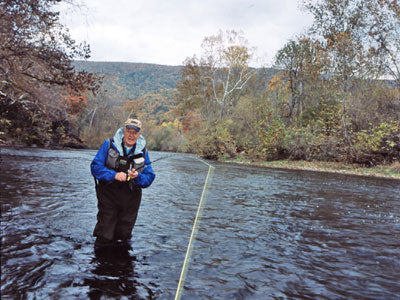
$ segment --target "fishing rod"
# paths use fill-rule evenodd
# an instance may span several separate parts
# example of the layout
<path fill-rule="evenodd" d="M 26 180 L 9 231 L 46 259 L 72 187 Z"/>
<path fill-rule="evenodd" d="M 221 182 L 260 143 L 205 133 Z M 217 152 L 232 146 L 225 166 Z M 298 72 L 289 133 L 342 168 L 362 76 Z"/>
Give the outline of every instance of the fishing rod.
<path fill-rule="evenodd" d="M 151 164 L 161 160 L 166 159 L 170 157 L 174 156 L 174 154 L 170 154 L 156 159 L 150 162 L 151 163 L 146 165 L 151 165 Z M 128 171 L 129 170 L 125 171 L 125 172 L 127 176 L 126 181 L 130 181 L 132 178 L 128 175 Z M 112 183 L 117 181 L 114 179 L 104 184 L 107 186 Z M 144 166 L 139 169 L 135 171 L 141 171 L 144 167 Z M 95 183 L 97 186 L 97 180 L 98 179 L 94 178 L 95 179 Z M 131 169 L 132 168 L 128 169 L 131 170 Z"/>
<path fill-rule="evenodd" d="M 174 156 L 174 154 L 169 154 L 171 155 L 167 155 L 154 160 L 150 162 L 150 164 L 154 163 L 160 160 L 161 160 Z"/>
<path fill-rule="evenodd" d="M 151 163 L 147 165 L 150 165 L 158 161 L 174 156 L 172 153 L 171 155 L 167 155 L 154 160 L 150 162 Z M 126 173 L 127 177 L 126 181 L 130 181 L 132 179 L 128 174 L 128 170 L 124 173 Z M 145 166 L 143 166 L 143 167 L 138 170 L 142 170 Z M 138 171 L 137 169 L 136 171 Z"/>

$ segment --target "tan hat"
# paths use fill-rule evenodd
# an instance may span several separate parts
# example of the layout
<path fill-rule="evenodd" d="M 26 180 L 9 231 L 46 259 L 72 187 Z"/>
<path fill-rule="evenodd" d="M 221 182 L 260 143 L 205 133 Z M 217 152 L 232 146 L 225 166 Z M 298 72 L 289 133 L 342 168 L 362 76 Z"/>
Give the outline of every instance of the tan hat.
<path fill-rule="evenodd" d="M 132 128 L 139 132 L 141 129 L 142 124 L 141 123 L 139 120 L 135 119 L 128 119 L 125 123 L 125 127 L 128 128 Z"/>

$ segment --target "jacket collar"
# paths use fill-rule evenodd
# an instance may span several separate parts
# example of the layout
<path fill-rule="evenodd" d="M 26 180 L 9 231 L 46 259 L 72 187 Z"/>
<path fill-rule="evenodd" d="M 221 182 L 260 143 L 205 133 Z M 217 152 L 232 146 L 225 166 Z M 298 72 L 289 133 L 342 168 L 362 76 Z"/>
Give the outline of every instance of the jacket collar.
<path fill-rule="evenodd" d="M 121 154 L 119 155 L 123 155 L 124 152 L 122 148 L 123 132 L 123 126 L 116 131 L 116 132 L 113 139 L 114 140 L 113 145 L 118 151 Z M 134 155 L 138 154 L 142 152 L 146 145 L 146 141 L 144 137 L 141 134 L 136 142 L 136 145 L 135 150 L 133 154 Z"/>

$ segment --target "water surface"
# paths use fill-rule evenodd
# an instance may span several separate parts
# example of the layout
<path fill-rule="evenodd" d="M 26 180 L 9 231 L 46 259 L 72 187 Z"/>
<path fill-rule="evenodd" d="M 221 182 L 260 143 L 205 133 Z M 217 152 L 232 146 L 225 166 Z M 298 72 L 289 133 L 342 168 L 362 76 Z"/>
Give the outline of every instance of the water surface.
<path fill-rule="evenodd" d="M 215 169 L 208 187 L 181 299 L 400 299 L 400 181 L 368 178 L 334 174 L 258 168 L 214 163 Z M 178 155 L 156 162 L 153 166 L 157 176 L 152 186 L 144 190 L 142 204 L 134 231 L 131 248 L 116 248 L 101 252 L 94 252 L 92 232 L 96 221 L 97 207 L 93 179 L 90 174 L 89 165 L 96 152 L 89 150 L 57 150 L 1 148 L 1 299 L 173 299 L 175 294 L 189 238 L 209 167 L 190 155 Z M 169 154 L 159 152 L 150 152 L 152 160 Z"/>

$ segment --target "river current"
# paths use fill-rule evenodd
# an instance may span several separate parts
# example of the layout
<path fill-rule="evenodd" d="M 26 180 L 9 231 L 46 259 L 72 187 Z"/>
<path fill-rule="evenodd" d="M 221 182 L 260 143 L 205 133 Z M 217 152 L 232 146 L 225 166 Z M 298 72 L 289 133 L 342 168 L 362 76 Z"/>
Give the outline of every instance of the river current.
<path fill-rule="evenodd" d="M 400 181 L 324 173 L 260 168 L 210 162 L 215 167 L 207 187 L 203 190 L 209 167 L 194 156 L 177 154 L 154 163 L 153 168 L 157 176 L 152 186 L 143 190 L 142 202 L 130 247 L 116 247 L 100 252 L 94 250 L 92 232 L 96 222 L 97 206 L 93 179 L 90 173 L 90 163 L 96 152 L 92 150 L 57 150 L 1 148 L 1 299 L 174 299 L 189 240 L 200 199 L 204 193 L 203 204 L 191 253 L 187 262 L 187 275 L 183 280 L 182 299 L 400 299 Z M 152 161 L 170 154 L 160 152 L 149 152 Z"/>

